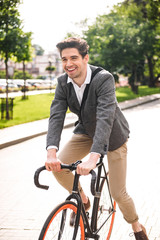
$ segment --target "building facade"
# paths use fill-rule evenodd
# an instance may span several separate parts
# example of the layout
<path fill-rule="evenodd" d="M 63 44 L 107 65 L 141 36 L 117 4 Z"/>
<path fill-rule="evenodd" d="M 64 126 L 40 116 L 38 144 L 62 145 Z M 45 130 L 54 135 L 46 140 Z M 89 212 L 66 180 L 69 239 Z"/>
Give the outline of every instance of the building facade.
<path fill-rule="evenodd" d="M 63 71 L 61 61 L 59 57 L 59 53 L 56 51 L 54 52 L 50 52 L 41 56 L 34 56 L 31 62 L 26 63 L 25 66 L 26 71 L 28 71 L 33 77 L 34 78 L 38 78 L 36 77 L 42 76 L 46 78 L 48 78 L 53 77 L 51 78 L 57 77 L 62 74 Z M 23 65 L 24 64 L 11 61 L 8 61 L 8 66 L 10 70 L 11 68 L 13 72 L 15 69 L 23 71 Z M 45 71 L 48 66 L 53 66 L 57 69 L 52 73 L 51 77 L 49 71 Z M 0 71 L 5 70 L 5 64 L 3 59 L 1 59 L 0 62 Z"/>

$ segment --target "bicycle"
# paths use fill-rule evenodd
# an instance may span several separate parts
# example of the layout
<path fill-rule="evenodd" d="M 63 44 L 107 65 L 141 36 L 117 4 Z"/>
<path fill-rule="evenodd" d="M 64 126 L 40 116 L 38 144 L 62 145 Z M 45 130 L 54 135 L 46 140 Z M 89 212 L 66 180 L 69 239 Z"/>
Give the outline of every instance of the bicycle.
<path fill-rule="evenodd" d="M 91 181 L 91 192 L 94 197 L 91 218 L 88 212 L 86 212 L 83 204 L 81 198 L 78 188 L 78 184 L 80 175 L 75 172 L 75 174 L 72 192 L 66 199 L 66 200 L 54 208 L 46 220 L 40 234 L 39 240 L 57 239 L 55 240 L 85 240 L 89 239 L 102 240 L 109 240 L 111 235 L 112 230 L 115 216 L 116 206 L 116 202 L 112 199 L 109 188 L 108 176 L 108 172 L 106 172 L 105 166 L 103 162 L 103 156 L 101 156 L 99 161 L 97 164 L 97 175 L 94 170 L 90 172 L 92 176 Z M 45 170 L 45 166 L 40 168 L 35 172 L 34 181 L 36 186 L 43 189 L 48 189 L 49 187 L 45 185 L 41 185 L 39 182 L 39 175 L 41 171 Z M 61 169 L 68 169 L 71 171 L 76 170 L 77 165 L 81 163 L 81 161 L 77 161 L 77 162 L 70 165 L 61 164 Z M 70 221 L 70 214 L 74 211 L 76 215 L 75 219 L 74 226 L 71 226 Z"/>

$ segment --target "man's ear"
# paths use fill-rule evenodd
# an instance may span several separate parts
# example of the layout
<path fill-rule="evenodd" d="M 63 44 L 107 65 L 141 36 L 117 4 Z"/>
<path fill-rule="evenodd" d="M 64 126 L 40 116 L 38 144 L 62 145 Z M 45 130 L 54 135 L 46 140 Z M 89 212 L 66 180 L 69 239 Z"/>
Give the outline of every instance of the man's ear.
<path fill-rule="evenodd" d="M 89 61 L 89 55 L 87 53 L 84 58 L 87 64 Z"/>

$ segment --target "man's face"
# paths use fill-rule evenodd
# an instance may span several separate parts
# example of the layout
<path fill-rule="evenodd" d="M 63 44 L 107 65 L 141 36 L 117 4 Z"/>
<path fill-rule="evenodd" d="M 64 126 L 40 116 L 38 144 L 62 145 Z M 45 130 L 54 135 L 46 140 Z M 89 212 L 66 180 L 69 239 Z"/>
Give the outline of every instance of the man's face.
<path fill-rule="evenodd" d="M 79 53 L 79 51 L 75 48 L 67 48 L 63 50 L 62 49 L 61 55 L 63 67 L 64 70 L 68 75 L 71 79 L 75 80 L 80 78 L 84 78 L 84 76 L 86 76 L 87 69 L 87 65 L 89 58 L 88 53 L 83 59 L 82 57 Z"/>

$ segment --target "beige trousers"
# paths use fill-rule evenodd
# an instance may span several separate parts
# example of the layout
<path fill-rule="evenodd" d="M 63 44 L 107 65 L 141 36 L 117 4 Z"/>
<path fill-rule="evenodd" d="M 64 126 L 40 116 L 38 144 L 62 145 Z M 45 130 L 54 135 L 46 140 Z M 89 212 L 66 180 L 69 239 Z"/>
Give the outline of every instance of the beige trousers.
<path fill-rule="evenodd" d="M 123 215 L 125 220 L 129 223 L 133 223 L 137 221 L 138 217 L 136 211 L 132 198 L 128 194 L 126 190 L 126 178 L 127 156 L 127 145 L 126 143 L 116 150 L 112 151 L 108 151 L 107 155 L 109 171 L 109 182 L 111 194 L 113 198 L 117 203 Z M 79 160 L 83 159 L 90 151 L 92 143 L 92 139 L 89 136 L 80 134 L 74 134 L 71 139 L 64 147 L 61 151 L 58 157 L 62 163 L 70 164 Z M 63 170 L 60 172 L 53 172 L 54 175 L 59 183 L 66 189 L 71 193 L 73 184 L 74 175 L 68 170 Z M 81 186 L 78 187 L 81 188 Z"/>

